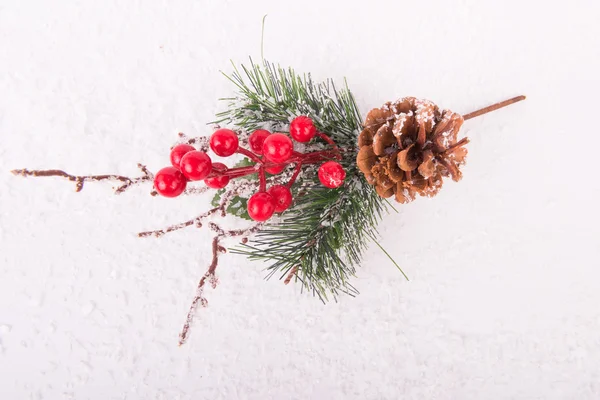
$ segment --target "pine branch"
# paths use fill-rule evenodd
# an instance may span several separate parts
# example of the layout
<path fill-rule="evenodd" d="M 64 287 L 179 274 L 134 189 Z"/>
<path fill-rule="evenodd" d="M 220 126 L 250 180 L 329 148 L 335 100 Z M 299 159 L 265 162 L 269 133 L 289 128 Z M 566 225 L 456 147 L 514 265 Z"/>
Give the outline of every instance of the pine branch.
<path fill-rule="evenodd" d="M 273 131 L 286 131 L 290 121 L 297 115 L 307 115 L 312 119 L 319 130 L 329 135 L 340 148 L 342 156 L 340 161 L 347 173 L 346 181 L 341 188 L 333 190 L 325 188 L 319 183 L 315 168 L 304 171 L 294 186 L 295 203 L 279 220 L 270 223 L 257 233 L 250 242 L 231 251 L 246 255 L 251 259 L 269 261 L 268 276 L 279 275 L 281 280 L 294 274 L 306 289 L 317 295 L 324 301 L 341 293 L 357 294 L 348 279 L 354 275 L 369 240 L 376 236 L 376 226 L 386 208 L 386 204 L 366 182 L 356 167 L 357 136 L 361 128 L 361 117 L 354 98 L 346 86 L 339 92 L 331 80 L 315 84 L 309 75 L 300 76 L 291 69 L 286 70 L 265 61 L 262 66 L 255 65 L 236 67 L 231 75 L 225 75 L 238 88 L 238 97 L 223 100 L 228 101 L 228 110 L 218 114 L 216 123 L 230 124 L 245 132 L 264 127 Z"/>

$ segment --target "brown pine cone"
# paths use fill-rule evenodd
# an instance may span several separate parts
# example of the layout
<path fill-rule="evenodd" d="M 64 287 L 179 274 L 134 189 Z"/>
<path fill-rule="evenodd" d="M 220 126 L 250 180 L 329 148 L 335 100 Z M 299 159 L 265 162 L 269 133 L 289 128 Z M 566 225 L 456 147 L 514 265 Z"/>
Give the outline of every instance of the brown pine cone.
<path fill-rule="evenodd" d="M 448 110 L 441 111 L 430 101 L 407 97 L 393 103 L 389 102 L 382 107 L 373 109 L 367 114 L 363 131 L 359 134 L 358 144 L 360 149 L 357 158 L 357 164 L 369 183 L 374 186 L 380 196 L 386 198 L 395 195 L 396 202 L 407 203 L 415 199 L 416 195 L 431 197 L 438 193 L 443 183 L 443 177 L 451 176 L 456 182 L 463 176 L 458 167 L 464 164 L 468 149 L 462 147 L 470 141 L 466 137 L 457 142 L 457 134 L 463 122 L 463 116 Z"/>

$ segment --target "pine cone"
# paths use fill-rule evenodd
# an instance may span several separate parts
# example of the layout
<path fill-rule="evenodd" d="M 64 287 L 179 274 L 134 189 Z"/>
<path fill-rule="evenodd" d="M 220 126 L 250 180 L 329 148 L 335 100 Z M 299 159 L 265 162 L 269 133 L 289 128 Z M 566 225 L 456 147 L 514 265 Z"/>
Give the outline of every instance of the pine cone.
<path fill-rule="evenodd" d="M 357 164 L 369 184 L 374 185 L 377 192 L 381 197 L 387 198 L 395 195 L 396 202 L 407 203 L 415 199 L 416 195 L 431 197 L 437 194 L 443 185 L 443 177 L 451 176 L 457 182 L 462 176 L 459 167 L 464 164 L 468 149 L 462 147 L 470 141 L 466 137 L 457 142 L 457 134 L 463 122 L 462 116 L 449 110 L 440 111 L 431 101 L 407 97 L 393 103 L 389 102 L 382 107 L 373 109 L 367 115 L 363 130 L 358 137 L 359 152 L 357 156 Z"/>

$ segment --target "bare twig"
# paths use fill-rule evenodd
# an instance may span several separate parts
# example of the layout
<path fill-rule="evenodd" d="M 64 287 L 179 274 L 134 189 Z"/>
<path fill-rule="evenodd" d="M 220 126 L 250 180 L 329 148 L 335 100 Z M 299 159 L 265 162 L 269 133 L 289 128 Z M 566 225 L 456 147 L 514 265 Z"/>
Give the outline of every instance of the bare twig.
<path fill-rule="evenodd" d="M 80 192 L 83 188 L 85 182 L 92 181 L 103 181 L 122 182 L 122 184 L 114 189 L 116 194 L 122 193 L 131 187 L 144 182 L 152 181 L 154 178 L 153 174 L 148 170 L 146 166 L 138 163 L 138 168 L 142 171 L 143 175 L 139 177 L 134 178 L 118 175 L 111 174 L 99 175 L 84 175 L 80 176 L 70 174 L 64 171 L 55 169 L 49 170 L 37 170 L 19 169 L 11 171 L 14 175 L 26 177 L 28 176 L 39 177 L 61 177 L 76 183 L 76 192 Z"/>
<path fill-rule="evenodd" d="M 220 211 L 222 217 L 226 216 L 226 211 L 231 201 L 237 193 L 237 190 L 251 182 L 239 181 L 234 184 L 228 191 L 224 193 L 220 200 L 219 206 L 213 208 L 192 219 L 161 229 L 149 231 L 146 231 L 138 233 L 138 237 L 150 237 L 148 236 L 160 237 L 168 233 L 182 229 L 193 225 L 199 228 L 202 227 L 202 222 L 216 213 Z"/>
<path fill-rule="evenodd" d="M 193 317 L 199 302 L 205 307 L 207 306 L 208 302 L 203 296 L 204 286 L 207 279 L 211 281 L 213 288 L 216 287 L 217 279 L 216 281 L 215 271 L 218 263 L 219 249 L 219 242 L 220 236 L 213 237 L 212 246 L 212 261 L 206 273 L 202 277 L 199 282 L 196 290 L 196 294 L 191 304 L 186 317 L 186 321 L 183 326 L 182 330 L 179 335 L 179 346 L 183 345 L 187 339 L 190 326 L 193 320 Z"/>
<path fill-rule="evenodd" d="M 196 293 L 190 305 L 185 322 L 179 335 L 179 346 L 183 345 L 186 341 L 189 335 L 190 328 L 193 321 L 194 315 L 199 303 L 204 307 L 208 306 L 208 302 L 204 295 L 204 289 L 207 279 L 214 290 L 218 282 L 215 272 L 218 264 L 218 258 L 220 254 L 226 252 L 226 249 L 220 245 L 220 240 L 225 237 L 245 236 L 257 231 L 263 224 L 256 224 L 246 229 L 234 230 L 224 230 L 216 224 L 211 222 L 209 228 L 217 233 L 212 242 L 212 260 L 207 271 L 202 277 L 199 282 L 196 289 Z"/>
<path fill-rule="evenodd" d="M 202 227 L 202 220 L 216 213 L 221 208 L 215 207 L 206 212 L 192 219 L 182 222 L 178 224 L 172 225 L 166 228 L 157 230 L 140 232 L 138 233 L 138 237 L 147 237 L 151 236 L 160 237 L 168 233 L 175 231 L 194 225 L 198 227 Z"/>

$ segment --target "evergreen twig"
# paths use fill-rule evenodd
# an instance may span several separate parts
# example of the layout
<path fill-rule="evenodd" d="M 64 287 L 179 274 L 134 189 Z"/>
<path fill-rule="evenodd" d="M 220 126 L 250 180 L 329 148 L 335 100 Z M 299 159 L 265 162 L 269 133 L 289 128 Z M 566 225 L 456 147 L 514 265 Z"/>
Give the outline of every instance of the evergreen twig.
<path fill-rule="evenodd" d="M 223 99 L 228 102 L 228 110 L 217 114 L 217 124 L 224 123 L 233 125 L 239 129 L 249 131 L 260 128 L 267 128 L 273 131 L 286 131 L 290 121 L 297 115 L 307 115 L 312 119 L 319 130 L 329 135 L 341 149 L 342 158 L 340 162 L 347 172 L 346 181 L 341 188 L 333 190 L 325 188 L 318 181 L 316 170 L 306 170 L 295 185 L 296 194 L 302 190 L 302 196 L 296 196 L 295 204 L 277 221 L 272 221 L 256 234 L 250 242 L 232 250 L 253 259 L 272 262 L 267 268 L 269 277 L 278 274 L 284 280 L 292 270 L 305 289 L 310 290 L 324 301 L 342 292 L 352 295 L 358 293 L 348 280 L 354 274 L 369 241 L 376 236 L 376 227 L 387 205 L 366 182 L 356 166 L 357 136 L 361 128 L 361 116 L 353 96 L 346 85 L 339 91 L 330 79 L 321 83 L 314 83 L 309 75 L 299 75 L 292 69 L 285 69 L 265 61 L 261 67 L 250 60 L 250 66 L 241 65 L 239 69 L 234 65 L 234 72 L 230 75 L 224 74 L 238 89 L 238 97 Z"/>

